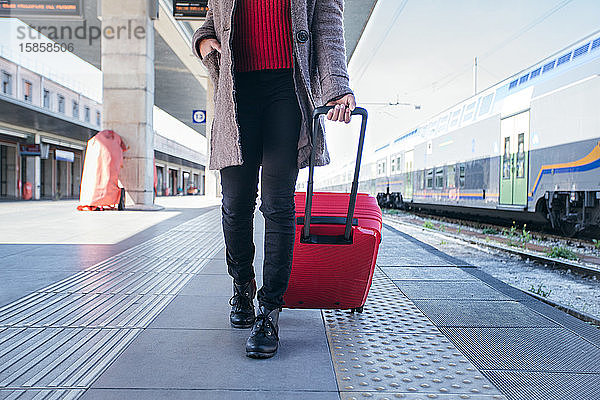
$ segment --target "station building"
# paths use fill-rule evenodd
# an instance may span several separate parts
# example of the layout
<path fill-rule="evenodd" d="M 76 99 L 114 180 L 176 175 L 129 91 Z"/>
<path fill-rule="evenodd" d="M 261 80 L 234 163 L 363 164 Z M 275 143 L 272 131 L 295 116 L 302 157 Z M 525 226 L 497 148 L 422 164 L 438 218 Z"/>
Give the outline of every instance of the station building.
<path fill-rule="evenodd" d="M 195 194 L 202 195 L 206 193 L 206 187 L 207 141 L 206 137 L 200 134 L 166 112 L 155 106 L 153 111 L 154 147 L 156 183 L 156 195 L 159 196 Z"/>
<path fill-rule="evenodd" d="M 83 90 L 78 90 L 76 82 L 66 77 L 69 82 L 61 82 L 61 77 L 33 60 L 19 55 L 2 45 L 0 49 L 0 73 L 1 77 L 0 100 L 0 197 L 5 198 L 21 198 L 27 182 L 32 185 L 31 197 L 35 199 L 48 198 L 72 198 L 78 196 L 86 141 L 100 129 L 102 108 L 101 103 Z"/>
<path fill-rule="evenodd" d="M 69 52 L 46 54 L 41 63 L 39 54 L 19 52 L 14 46 L 2 44 L 0 50 L 0 199 L 10 200 L 21 199 L 78 199 L 87 141 L 101 129 L 111 127 L 102 127 L 102 74 L 100 70 Z M 164 111 L 155 106 L 153 110 L 156 196 L 205 193 L 205 174 L 207 142 L 204 136 Z"/>

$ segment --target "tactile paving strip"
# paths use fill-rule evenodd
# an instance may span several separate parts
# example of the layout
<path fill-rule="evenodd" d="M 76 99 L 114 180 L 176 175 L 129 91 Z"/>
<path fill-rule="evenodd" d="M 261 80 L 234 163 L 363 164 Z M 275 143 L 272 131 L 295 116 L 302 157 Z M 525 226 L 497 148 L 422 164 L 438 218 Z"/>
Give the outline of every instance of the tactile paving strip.
<path fill-rule="evenodd" d="M 0 387 L 0 399 L 5 400 L 73 400 L 78 398 L 84 393 L 84 389 L 63 389 L 53 390 L 43 389 L 15 390 L 1 389 Z"/>
<path fill-rule="evenodd" d="M 145 327 L 170 303 L 178 292 L 224 247 L 219 209 L 214 209 L 179 226 L 76 274 L 0 308 L 0 398 L 35 398 L 52 399 L 77 398 L 104 370 L 137 335 Z"/>
<path fill-rule="evenodd" d="M 127 250 L 120 254 L 120 256 L 131 257 L 136 257 L 140 256 L 149 257 L 165 257 L 186 259 L 201 258 L 209 258 L 213 256 L 213 248 L 223 242 L 222 234 L 220 235 L 215 232 L 207 232 L 203 231 L 187 232 L 182 231 L 172 232 L 170 231 L 165 234 L 160 235 L 140 245 Z"/>
<path fill-rule="evenodd" d="M 202 268 L 206 262 L 206 258 L 188 259 L 182 259 L 175 257 L 149 257 L 144 255 L 135 257 L 125 256 L 117 258 L 112 258 L 100 263 L 93 267 L 85 271 L 110 271 L 129 272 L 184 273 L 198 273 Z"/>
<path fill-rule="evenodd" d="M 499 371 L 486 371 L 486 374 L 492 382 L 496 384 L 513 400 L 598 400 L 600 396 L 598 389 L 600 386 L 600 374 L 551 373 L 543 372 Z"/>
<path fill-rule="evenodd" d="M 3 332 L 2 347 L 0 354 L 0 387 L 19 388 L 86 388 L 93 380 L 134 338 L 140 330 L 125 329 L 51 328 L 8 328 Z"/>
<path fill-rule="evenodd" d="M 497 390 L 441 333 L 429 334 L 362 333 L 328 332 L 334 359 L 339 390 L 346 391 L 395 392 L 411 393 L 420 392 L 438 394 L 500 394 Z"/>
<path fill-rule="evenodd" d="M 431 393 L 427 394 L 388 393 L 382 394 L 383 393 L 361 392 L 345 392 L 341 394 L 341 400 L 391 400 L 395 399 L 410 400 L 489 400 L 507 400 L 506 396 L 500 395 L 462 394 L 458 395 L 450 394 L 435 394 Z"/>
<path fill-rule="evenodd" d="M 376 273 L 363 313 L 350 313 L 346 310 L 323 310 L 326 326 L 333 331 L 372 332 L 432 333 L 437 333 L 438 329 L 431 322 L 413 303 L 400 293 L 393 283 L 381 275 Z"/>
<path fill-rule="evenodd" d="M 139 272 L 135 273 L 129 272 L 112 271 L 108 272 L 102 271 L 86 271 L 42 290 L 46 292 L 71 293 L 110 293 L 133 294 L 150 294 L 165 295 L 177 293 L 182 286 L 194 275 L 192 274 L 177 274 L 146 272 Z M 208 260 L 203 260 L 202 266 L 208 263 Z"/>
<path fill-rule="evenodd" d="M 25 306 L 18 305 L 7 309 L 0 316 L 0 326 L 5 327 L 95 327 L 118 328 L 144 328 L 153 320 L 156 315 L 168 305 L 174 296 L 110 294 L 101 294 L 93 293 L 89 294 L 43 293 L 36 293 Z"/>
<path fill-rule="evenodd" d="M 591 343 L 572 332 L 565 329 L 545 328 L 439 328 L 475 365 L 484 370 L 514 370 L 576 372 L 600 373 L 600 349 Z"/>
<path fill-rule="evenodd" d="M 414 300 L 414 304 L 429 318 L 438 326 L 471 327 L 552 327 L 559 328 L 559 325 L 521 304 L 514 301 L 480 301 L 458 300 Z"/>
<path fill-rule="evenodd" d="M 376 398 L 404 398 L 400 396 L 415 395 L 409 398 L 434 398 L 445 395 L 464 396 L 471 398 L 475 396 L 501 396 L 500 392 L 474 367 L 450 341 L 433 326 L 381 271 L 377 269 L 363 315 L 339 311 L 323 311 L 339 389 L 344 399 L 380 396 Z M 402 316 L 396 314 L 407 309 L 415 320 L 399 323 Z M 404 332 L 412 323 L 421 330 L 416 332 Z M 385 306 L 390 309 L 378 309 Z"/>

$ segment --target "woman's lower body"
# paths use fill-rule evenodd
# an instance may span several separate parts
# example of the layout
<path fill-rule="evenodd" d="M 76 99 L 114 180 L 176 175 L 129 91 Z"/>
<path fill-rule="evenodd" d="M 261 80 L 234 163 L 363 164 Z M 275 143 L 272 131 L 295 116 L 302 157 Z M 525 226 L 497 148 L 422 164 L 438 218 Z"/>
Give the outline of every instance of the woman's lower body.
<path fill-rule="evenodd" d="M 290 277 L 295 230 L 294 190 L 298 174 L 297 161 L 297 147 L 302 117 L 298 103 L 291 69 L 279 69 L 236 73 L 235 79 L 238 122 L 240 130 L 243 164 L 220 169 L 223 199 L 222 204 L 222 219 L 228 270 L 234 281 L 232 324 L 239 327 L 247 327 L 245 323 L 235 324 L 241 320 L 254 325 L 247 347 L 248 354 L 252 356 L 271 356 L 277 350 L 277 343 L 267 343 L 260 338 L 277 337 L 277 313 L 283 302 L 283 297 Z M 253 264 L 255 249 L 253 238 L 253 219 L 258 191 L 259 173 L 261 185 L 261 203 L 260 208 L 265 220 L 263 285 L 258 292 L 259 313 L 255 320 L 252 300 L 256 287 L 254 282 L 255 274 Z"/>

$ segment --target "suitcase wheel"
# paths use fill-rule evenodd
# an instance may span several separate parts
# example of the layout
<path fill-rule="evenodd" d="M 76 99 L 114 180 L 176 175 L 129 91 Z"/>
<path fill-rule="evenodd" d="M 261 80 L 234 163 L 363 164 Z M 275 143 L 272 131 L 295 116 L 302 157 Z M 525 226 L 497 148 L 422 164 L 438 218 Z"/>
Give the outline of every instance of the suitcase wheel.
<path fill-rule="evenodd" d="M 358 313 L 362 313 L 364 309 L 364 306 L 360 306 L 360 307 L 353 308 L 349 311 L 351 311 L 351 313 L 357 312 Z"/>

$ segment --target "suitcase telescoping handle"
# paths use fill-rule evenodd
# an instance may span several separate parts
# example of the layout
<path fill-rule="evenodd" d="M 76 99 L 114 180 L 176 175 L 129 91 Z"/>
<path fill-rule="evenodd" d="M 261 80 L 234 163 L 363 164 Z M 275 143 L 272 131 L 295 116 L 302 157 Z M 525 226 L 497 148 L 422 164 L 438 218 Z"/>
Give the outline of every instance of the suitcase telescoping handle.
<path fill-rule="evenodd" d="M 344 237 L 345 241 L 349 241 L 351 230 L 358 189 L 358 181 L 366 128 L 368 114 L 366 109 L 357 106 L 352 112 L 352 115 L 361 115 L 362 119 L 354 174 L 351 191 L 347 216 L 345 222 L 345 230 Z M 309 161 L 309 172 L 305 208 L 305 214 L 303 232 L 303 238 L 307 240 L 310 236 L 311 208 L 312 204 L 313 186 L 314 166 L 316 133 L 319 127 L 319 117 L 333 108 L 333 106 L 322 106 L 314 109 L 313 114 L 312 145 Z"/>

